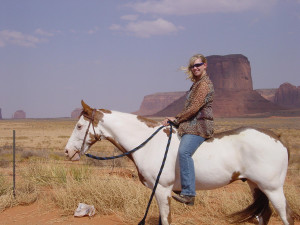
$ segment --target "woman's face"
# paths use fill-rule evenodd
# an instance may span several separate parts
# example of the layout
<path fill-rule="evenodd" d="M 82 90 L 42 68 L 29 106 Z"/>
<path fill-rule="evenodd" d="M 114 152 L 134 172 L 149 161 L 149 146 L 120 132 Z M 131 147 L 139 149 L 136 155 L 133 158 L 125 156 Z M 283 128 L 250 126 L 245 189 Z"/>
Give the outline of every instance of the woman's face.
<path fill-rule="evenodd" d="M 193 65 L 194 65 L 191 69 L 192 72 L 196 79 L 197 80 L 201 78 L 202 74 L 204 74 L 204 72 L 206 69 L 207 68 L 207 64 L 206 63 L 202 63 L 202 62 L 201 58 L 199 58 L 195 60 Z"/>

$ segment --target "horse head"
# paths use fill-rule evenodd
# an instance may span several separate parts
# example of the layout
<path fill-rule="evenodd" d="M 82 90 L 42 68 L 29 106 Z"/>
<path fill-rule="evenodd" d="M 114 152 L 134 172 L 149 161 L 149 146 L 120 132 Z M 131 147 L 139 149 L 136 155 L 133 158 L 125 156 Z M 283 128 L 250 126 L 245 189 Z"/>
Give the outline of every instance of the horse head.
<path fill-rule="evenodd" d="M 81 155 L 85 153 L 94 143 L 101 139 L 101 131 L 98 129 L 99 123 L 103 116 L 103 114 L 101 111 L 94 109 L 89 106 L 82 100 L 81 102 L 82 106 L 82 111 L 79 120 L 76 124 L 71 136 L 69 139 L 65 148 L 65 154 L 69 159 L 73 161 L 77 161 L 80 159 Z"/>

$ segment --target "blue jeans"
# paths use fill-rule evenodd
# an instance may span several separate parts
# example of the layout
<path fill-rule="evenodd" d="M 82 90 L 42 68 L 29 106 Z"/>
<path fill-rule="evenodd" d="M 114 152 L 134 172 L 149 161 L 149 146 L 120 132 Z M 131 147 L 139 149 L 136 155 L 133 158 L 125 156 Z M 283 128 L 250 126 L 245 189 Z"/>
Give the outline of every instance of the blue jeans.
<path fill-rule="evenodd" d="M 191 196 L 196 196 L 195 187 L 195 175 L 194 162 L 192 158 L 192 156 L 199 146 L 204 142 L 205 138 L 204 138 L 200 136 L 188 134 L 184 134 L 186 135 L 183 135 L 180 142 L 178 155 L 179 155 L 180 174 L 181 178 L 181 188 L 182 186 L 181 194 Z"/>

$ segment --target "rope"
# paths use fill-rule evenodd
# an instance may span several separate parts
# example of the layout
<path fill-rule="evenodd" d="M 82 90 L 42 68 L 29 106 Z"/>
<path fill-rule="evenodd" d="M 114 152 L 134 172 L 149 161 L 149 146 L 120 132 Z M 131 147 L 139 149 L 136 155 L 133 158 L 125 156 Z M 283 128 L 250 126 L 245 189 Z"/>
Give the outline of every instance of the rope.
<path fill-rule="evenodd" d="M 140 145 L 133 149 L 127 152 L 116 156 L 108 157 L 101 157 L 86 153 L 85 152 L 85 156 L 95 159 L 100 160 L 109 160 L 123 157 L 133 153 L 134 152 L 141 148 L 149 142 L 161 129 L 165 127 L 166 126 L 162 126 L 160 127 L 148 138 L 142 143 Z"/>
<path fill-rule="evenodd" d="M 164 167 L 168 152 L 172 136 L 173 128 L 172 130 L 173 123 L 170 121 L 168 121 L 168 122 L 170 126 L 170 133 L 167 144 L 163 160 L 158 174 L 152 191 L 146 210 L 143 219 L 137 224 L 140 225 L 145 225 L 145 221 L 150 207 L 156 190 L 157 186 L 159 182 L 160 177 Z M 141 144 L 135 148 L 123 154 L 117 156 L 109 157 L 100 157 L 89 154 L 84 154 L 88 157 L 99 160 L 108 160 L 123 157 L 133 153 L 134 152 L 141 148 L 151 140 L 161 129 L 165 127 L 166 126 L 161 126 L 146 140 Z"/>
<path fill-rule="evenodd" d="M 170 143 L 171 142 L 172 134 L 172 124 L 173 123 L 169 122 L 170 126 L 170 133 L 166 148 L 166 149 L 162 163 L 161 167 L 157 176 L 153 190 L 149 200 L 145 214 L 143 218 L 139 223 L 138 225 L 144 225 L 151 203 L 155 193 L 159 180 L 164 167 L 168 152 Z"/>

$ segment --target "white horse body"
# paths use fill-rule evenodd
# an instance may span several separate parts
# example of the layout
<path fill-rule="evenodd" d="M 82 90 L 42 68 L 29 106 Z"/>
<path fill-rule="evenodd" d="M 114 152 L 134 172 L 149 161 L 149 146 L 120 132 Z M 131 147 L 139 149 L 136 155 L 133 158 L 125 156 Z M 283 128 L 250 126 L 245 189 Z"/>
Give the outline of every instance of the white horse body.
<path fill-rule="evenodd" d="M 193 156 L 195 166 L 196 184 L 196 189 L 212 189 L 224 186 L 236 180 L 243 179 L 247 180 L 254 195 L 255 189 L 260 189 L 271 201 L 274 205 L 273 198 L 275 202 L 275 208 L 286 225 L 294 224 L 289 214 L 289 209 L 283 193 L 283 186 L 288 165 L 288 152 L 285 146 L 277 139 L 265 133 L 255 129 L 249 128 L 246 128 L 218 137 L 218 135 L 202 144 Z M 143 121 L 135 115 L 111 111 L 108 113 L 97 111 L 101 118 L 94 128 L 97 135 L 103 137 L 112 139 L 127 151 L 131 150 L 147 139 L 158 127 L 149 126 L 146 120 Z M 173 134 L 166 162 L 155 195 L 159 206 L 161 219 L 162 224 L 170 224 L 170 216 L 169 201 L 172 190 L 179 191 L 181 188 L 180 179 L 179 164 L 177 158 L 178 147 L 180 139 L 177 134 Z M 152 189 L 159 171 L 165 151 L 168 138 L 167 132 L 161 131 L 149 142 L 141 149 L 132 154 L 133 160 L 139 173 L 141 181 L 148 187 Z M 86 131 L 88 122 L 84 116 L 81 116 L 66 146 L 66 154 L 73 160 L 79 160 L 80 156 L 78 152 L 82 144 L 82 134 Z M 267 224 L 269 218 L 265 219 L 261 213 L 260 224 Z M 90 148 L 89 144 L 84 144 L 84 153 Z M 88 106 L 83 103 L 84 111 L 89 111 Z M 93 133 L 93 129 L 89 128 L 90 137 Z M 80 129 L 77 128 L 79 123 Z M 87 142 L 91 141 L 87 138 Z M 274 193 L 277 195 L 273 197 Z"/>

